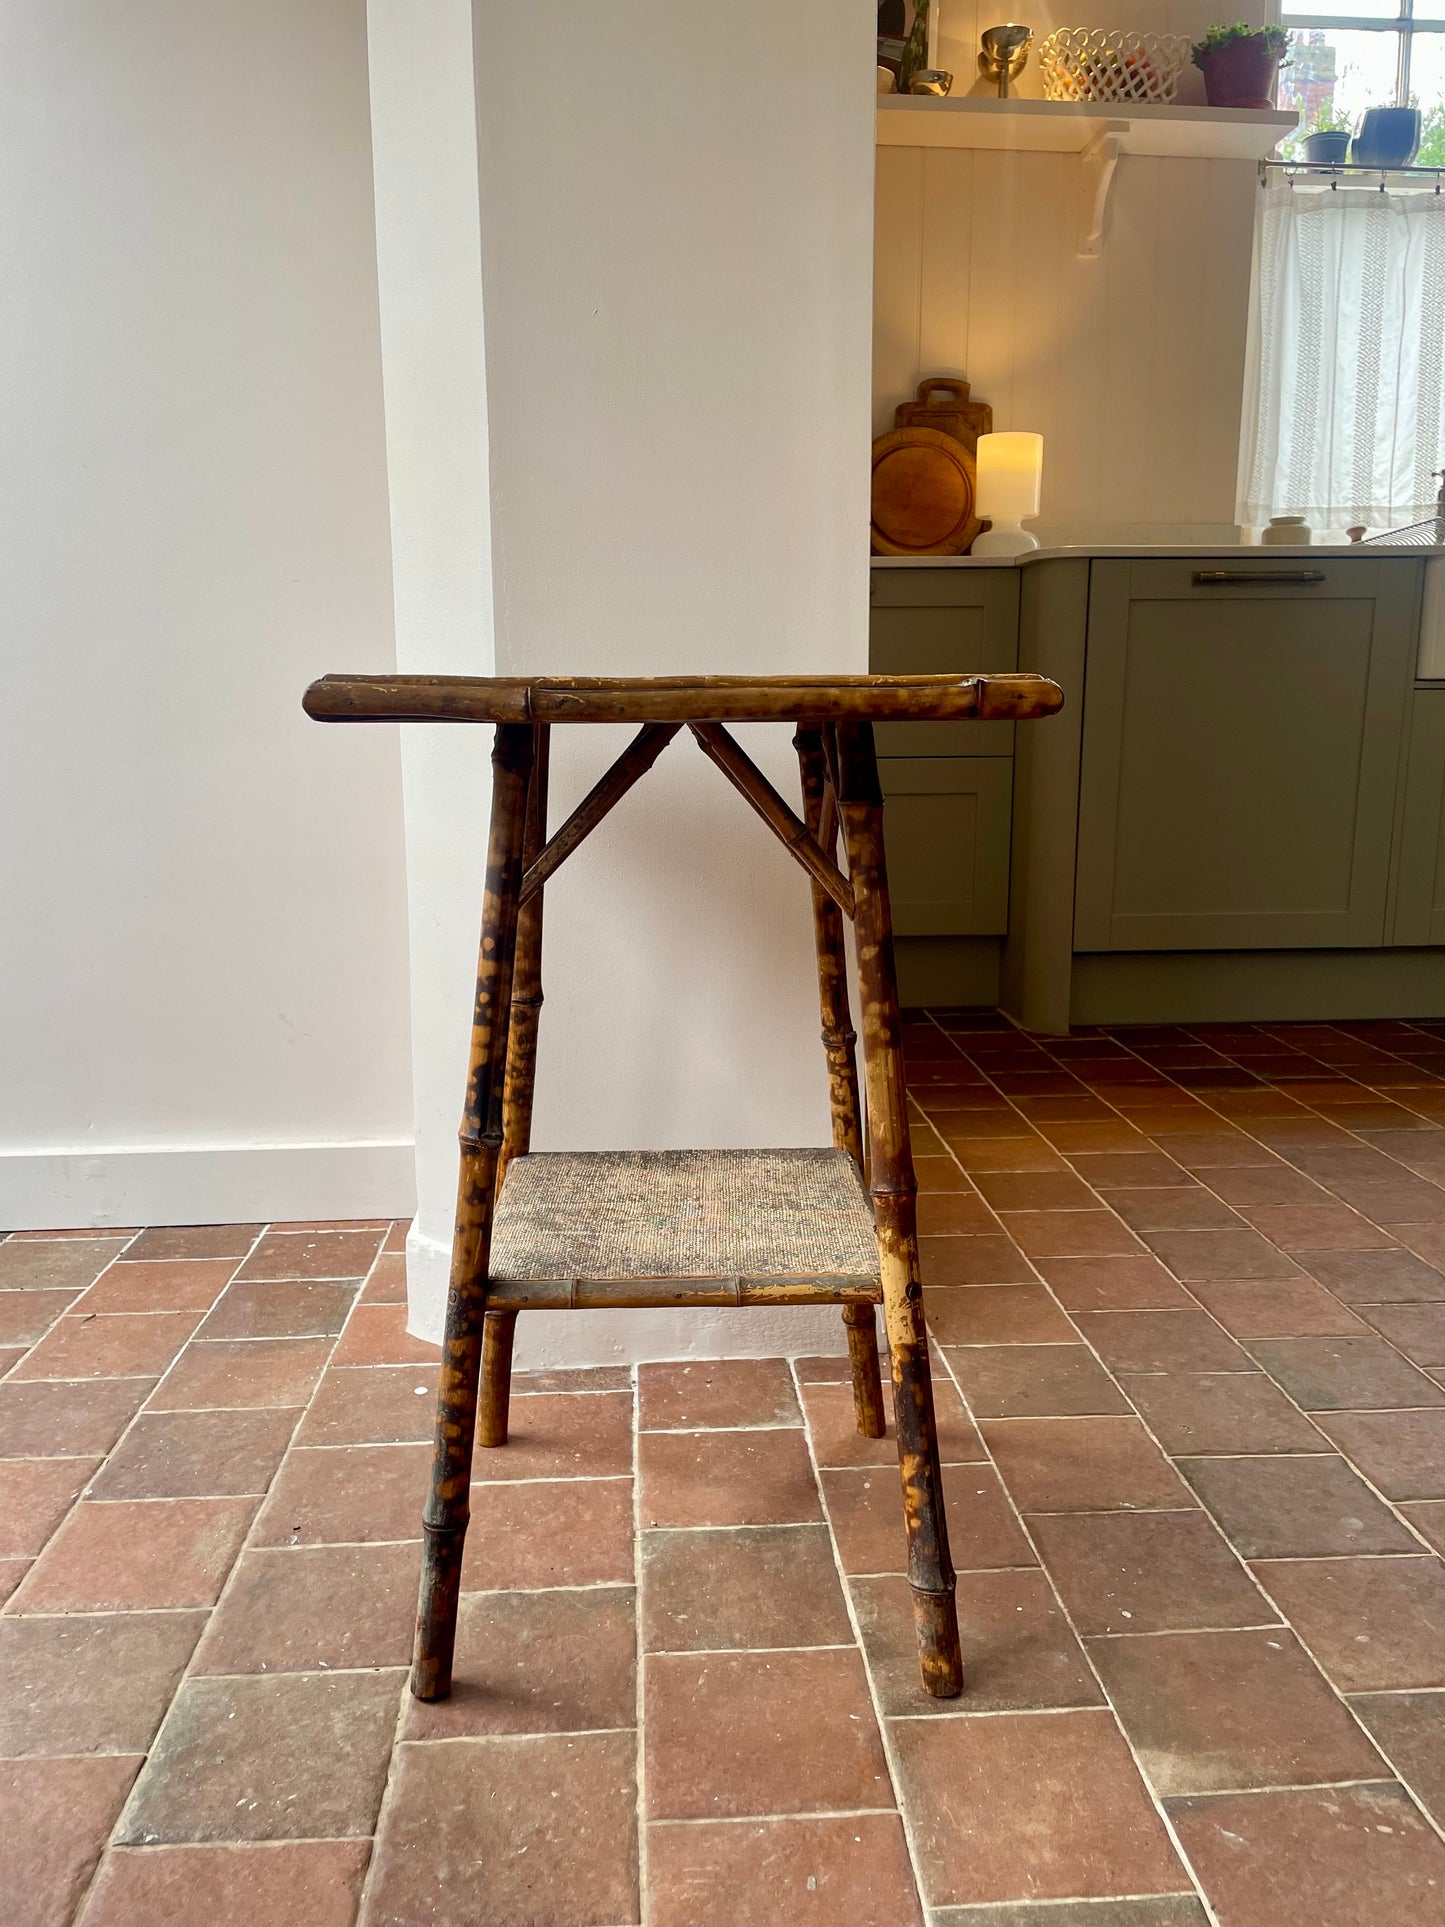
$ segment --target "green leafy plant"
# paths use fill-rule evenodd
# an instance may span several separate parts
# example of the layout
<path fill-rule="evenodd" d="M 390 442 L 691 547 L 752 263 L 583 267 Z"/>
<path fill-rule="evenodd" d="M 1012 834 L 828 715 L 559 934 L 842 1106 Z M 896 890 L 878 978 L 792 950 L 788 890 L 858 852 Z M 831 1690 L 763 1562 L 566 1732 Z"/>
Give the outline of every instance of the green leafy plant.
<path fill-rule="evenodd" d="M 1237 41 L 1261 37 L 1271 54 L 1282 55 L 1289 50 L 1290 32 L 1279 24 L 1256 27 L 1242 21 L 1231 25 L 1210 26 L 1203 41 L 1193 44 L 1192 55 L 1194 65 L 1203 65 L 1205 57 Z"/>
<path fill-rule="evenodd" d="M 1309 127 L 1301 130 L 1301 137 L 1318 132 L 1350 132 L 1351 124 L 1344 114 L 1336 108 L 1333 98 L 1322 104 Z"/>
<path fill-rule="evenodd" d="M 1422 136 L 1414 165 L 1424 167 L 1445 167 L 1445 104 L 1437 103 L 1422 112 Z M 1412 97 L 1411 104 L 1418 106 L 1420 102 Z"/>

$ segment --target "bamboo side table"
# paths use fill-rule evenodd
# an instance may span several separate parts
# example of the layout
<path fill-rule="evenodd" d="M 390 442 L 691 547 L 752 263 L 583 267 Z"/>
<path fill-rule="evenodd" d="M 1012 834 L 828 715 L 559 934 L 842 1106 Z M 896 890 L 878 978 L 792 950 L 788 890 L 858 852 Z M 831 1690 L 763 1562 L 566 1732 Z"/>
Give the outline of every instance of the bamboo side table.
<path fill-rule="evenodd" d="M 923 1685 L 935 1697 L 958 1695 L 962 1673 L 919 1272 L 915 1195 L 873 722 L 880 720 L 1034 719 L 1059 709 L 1059 687 L 1036 675 L 599 679 L 325 676 L 306 692 L 304 708 L 316 720 L 492 723 L 494 776 L 482 931 L 461 1146 L 461 1165 L 412 1685 L 416 1698 L 433 1701 L 449 1694 L 474 1439 L 491 1448 L 506 1444 L 512 1344 L 517 1313 L 536 1308 L 840 1303 L 847 1330 L 857 1427 L 868 1438 L 886 1431 L 873 1308 L 882 1302 L 890 1354 L 908 1558 Z M 575 1154 L 528 1152 L 540 1008 L 543 885 L 685 727 L 811 878 L 822 1029 L 830 1084 L 832 1149 Z M 639 722 L 634 740 L 558 830 L 546 835 L 548 748 L 553 724 Z M 791 809 L 726 729 L 728 722 L 792 721 L 801 775 L 803 816 Z M 861 1002 L 867 1155 L 845 966 L 844 919 L 853 921 Z M 835 858 L 841 828 L 847 872 Z"/>

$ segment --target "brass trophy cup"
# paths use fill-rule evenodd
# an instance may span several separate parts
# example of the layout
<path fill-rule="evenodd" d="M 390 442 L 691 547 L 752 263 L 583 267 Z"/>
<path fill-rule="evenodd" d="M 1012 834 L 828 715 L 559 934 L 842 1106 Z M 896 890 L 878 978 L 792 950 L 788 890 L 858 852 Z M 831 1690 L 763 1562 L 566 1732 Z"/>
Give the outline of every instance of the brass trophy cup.
<path fill-rule="evenodd" d="M 981 51 L 978 57 L 978 71 L 984 78 L 996 83 L 998 99 L 1010 98 L 1010 82 L 1016 80 L 1026 63 L 1032 40 L 1032 29 L 1022 24 L 1011 23 L 989 28 L 981 35 Z"/>

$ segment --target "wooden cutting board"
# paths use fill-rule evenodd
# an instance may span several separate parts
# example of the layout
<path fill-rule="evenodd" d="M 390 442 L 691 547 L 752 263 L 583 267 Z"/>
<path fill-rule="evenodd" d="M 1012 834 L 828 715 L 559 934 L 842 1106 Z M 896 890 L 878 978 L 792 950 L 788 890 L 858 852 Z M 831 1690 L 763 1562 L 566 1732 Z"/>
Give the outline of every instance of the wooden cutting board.
<path fill-rule="evenodd" d="M 975 513 L 976 476 L 973 449 L 961 440 L 933 427 L 901 427 L 877 439 L 873 445 L 871 537 L 873 553 L 892 555 L 947 555 L 964 553 L 982 527 Z"/>
<path fill-rule="evenodd" d="M 970 401 L 970 383 L 954 378 L 927 378 L 918 384 L 915 401 L 901 404 L 896 409 L 895 428 L 930 427 L 951 435 L 974 448 L 979 435 L 993 432 L 992 411 L 989 405 Z"/>

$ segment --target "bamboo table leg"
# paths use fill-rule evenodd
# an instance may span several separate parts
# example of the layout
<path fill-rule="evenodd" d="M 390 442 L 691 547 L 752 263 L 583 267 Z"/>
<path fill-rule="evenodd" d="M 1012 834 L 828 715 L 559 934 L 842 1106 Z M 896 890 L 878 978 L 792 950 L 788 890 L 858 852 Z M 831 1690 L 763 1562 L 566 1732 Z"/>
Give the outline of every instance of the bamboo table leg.
<path fill-rule="evenodd" d="M 878 1231 L 882 1288 L 892 1364 L 895 1416 L 908 1545 L 908 1575 L 914 1603 L 923 1684 L 931 1695 L 948 1698 L 961 1692 L 962 1669 L 938 1450 L 916 1233 L 916 1186 L 911 1155 L 882 823 L 882 802 L 871 724 L 846 724 L 838 728 L 839 804 L 845 830 L 854 893 L 870 1147 L 870 1184 Z"/>
<path fill-rule="evenodd" d="M 469 1490 L 498 1158 L 502 1142 L 502 1106 L 528 783 L 534 756 L 533 733 L 528 725 L 499 725 L 493 755 L 493 788 L 485 896 L 465 1109 L 460 1133 L 461 1165 L 430 1491 L 423 1517 L 424 1554 L 411 1692 L 423 1701 L 444 1698 L 449 1694 L 464 1540 L 469 1516 Z"/>
<path fill-rule="evenodd" d="M 499 1195 L 509 1160 L 529 1151 L 539 1022 L 542 1003 L 541 962 L 544 893 L 540 887 L 521 906 L 518 917 L 503 1104 L 503 1137 L 495 1183 Z M 517 1312 L 489 1312 L 485 1319 L 478 1440 L 484 1447 L 498 1447 L 507 1443 L 511 1368 Z M 523 848 L 524 875 L 546 843 L 550 726 L 543 725 L 534 731 L 534 759 L 529 787 Z"/>
<path fill-rule="evenodd" d="M 850 1015 L 842 913 L 828 892 L 815 879 L 812 894 L 822 1036 L 827 1061 L 834 1146 L 846 1151 L 863 1173 L 859 1090 L 855 1052 L 856 1035 Z M 867 1305 L 846 1305 L 842 1312 L 847 1333 L 857 1429 L 864 1437 L 881 1438 L 886 1433 L 874 1308 Z M 828 857 L 833 857 L 837 823 L 835 809 L 824 824 L 828 778 L 820 731 L 800 728 L 794 740 L 800 763 L 805 821 Z"/>

